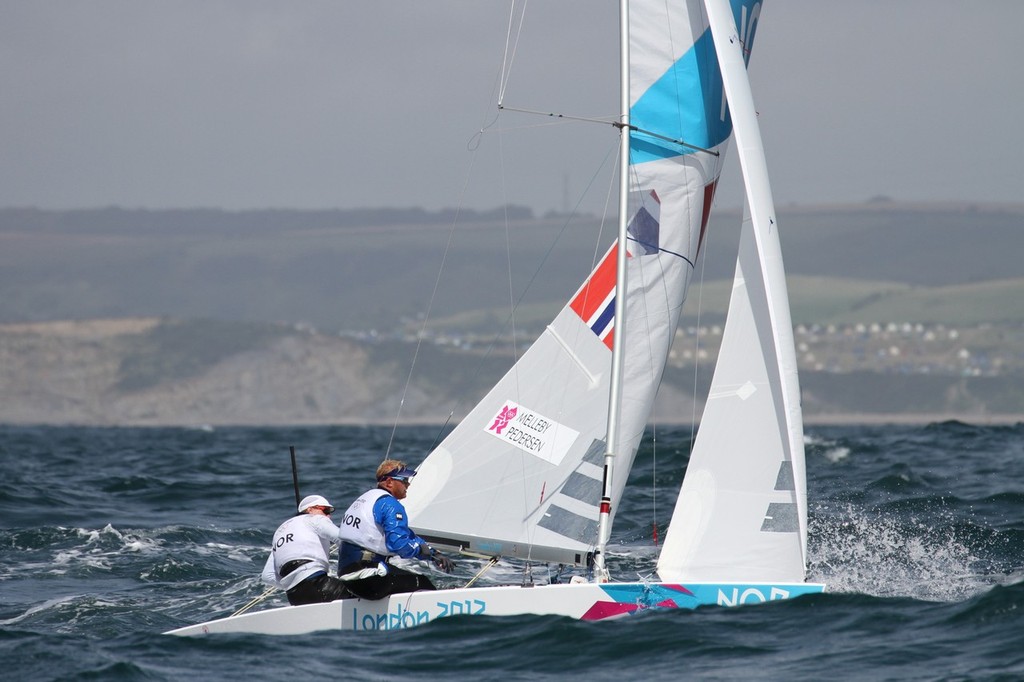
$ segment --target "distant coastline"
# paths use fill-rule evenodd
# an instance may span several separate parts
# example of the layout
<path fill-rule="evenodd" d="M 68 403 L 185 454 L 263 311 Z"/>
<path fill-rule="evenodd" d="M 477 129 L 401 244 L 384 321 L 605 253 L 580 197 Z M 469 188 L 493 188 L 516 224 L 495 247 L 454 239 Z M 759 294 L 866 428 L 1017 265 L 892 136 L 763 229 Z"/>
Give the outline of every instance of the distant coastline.
<path fill-rule="evenodd" d="M 438 425 L 459 419 L 506 369 L 510 358 L 499 354 L 483 365 L 477 351 L 443 344 L 424 344 L 419 347 L 420 369 L 407 389 L 408 362 L 417 351 L 413 341 L 364 340 L 322 333 L 296 326 L 217 321 L 186 321 L 157 318 L 112 319 L 0 324 L 0 423 L 109 426 L 181 426 L 394 425 Z M 1022 383 L 1017 375 L 976 377 L 867 372 L 840 374 L 801 368 L 804 418 L 807 425 L 884 424 L 923 424 L 953 420 L 980 425 L 1014 424 L 1024 420 L 1024 402 L 1017 388 Z M 702 404 L 692 399 L 694 367 L 674 366 L 662 383 L 652 423 L 667 425 L 690 424 L 678 415 L 700 415 Z M 707 368 L 697 378 L 707 380 Z"/>

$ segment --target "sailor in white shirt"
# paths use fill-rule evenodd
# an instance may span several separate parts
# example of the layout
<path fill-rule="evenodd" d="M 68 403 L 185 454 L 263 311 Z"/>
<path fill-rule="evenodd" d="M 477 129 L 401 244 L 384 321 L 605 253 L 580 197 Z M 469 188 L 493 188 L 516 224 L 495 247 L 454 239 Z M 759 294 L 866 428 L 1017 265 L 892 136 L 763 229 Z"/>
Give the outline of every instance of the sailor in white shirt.
<path fill-rule="evenodd" d="M 321 495 L 311 495 L 304 498 L 297 507 L 298 515 L 286 520 L 274 533 L 271 550 L 261 576 L 264 582 L 285 590 L 291 605 L 325 602 L 353 596 L 343 581 L 329 575 L 329 552 L 331 543 L 337 541 L 339 529 L 329 518 L 335 508 Z"/>

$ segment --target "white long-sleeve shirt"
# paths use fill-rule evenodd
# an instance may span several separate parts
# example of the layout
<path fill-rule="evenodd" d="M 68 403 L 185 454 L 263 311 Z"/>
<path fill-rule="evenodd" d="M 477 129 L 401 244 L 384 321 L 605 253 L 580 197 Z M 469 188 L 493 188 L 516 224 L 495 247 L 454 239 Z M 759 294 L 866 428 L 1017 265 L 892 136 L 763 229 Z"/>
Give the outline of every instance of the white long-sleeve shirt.
<path fill-rule="evenodd" d="M 324 515 L 300 514 L 285 521 L 274 534 L 271 550 L 260 577 L 267 584 L 288 590 L 315 573 L 329 571 L 329 554 L 330 544 L 338 540 L 339 529 Z M 280 570 L 287 562 L 305 559 L 309 561 L 283 577 Z"/>

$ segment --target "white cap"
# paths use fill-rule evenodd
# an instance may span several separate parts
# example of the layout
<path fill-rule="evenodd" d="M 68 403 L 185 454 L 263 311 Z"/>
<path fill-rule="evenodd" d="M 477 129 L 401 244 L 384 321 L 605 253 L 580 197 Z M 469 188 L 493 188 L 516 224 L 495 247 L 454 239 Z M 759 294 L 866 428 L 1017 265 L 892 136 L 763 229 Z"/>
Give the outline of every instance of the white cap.
<path fill-rule="evenodd" d="M 297 510 L 300 514 L 311 507 L 320 506 L 332 508 L 333 510 L 333 506 L 325 497 L 318 495 L 309 495 L 302 499 L 298 506 Z"/>

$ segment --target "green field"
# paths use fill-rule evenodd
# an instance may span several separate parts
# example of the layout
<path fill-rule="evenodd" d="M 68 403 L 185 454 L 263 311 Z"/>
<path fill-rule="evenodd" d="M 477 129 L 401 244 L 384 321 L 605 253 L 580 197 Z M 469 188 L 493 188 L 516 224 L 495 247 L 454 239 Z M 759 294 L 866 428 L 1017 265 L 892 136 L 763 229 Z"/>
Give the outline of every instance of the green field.
<path fill-rule="evenodd" d="M 958 326 L 974 326 L 982 324 L 1018 325 L 1024 322 L 1024 278 L 938 287 L 915 286 L 894 282 L 872 282 L 854 279 L 795 276 L 788 278 L 793 324 L 919 323 Z M 719 324 L 724 318 L 732 283 L 724 279 L 701 284 L 695 282 L 684 307 L 682 324 Z M 509 316 L 506 310 L 478 309 L 434 319 L 428 328 L 437 333 L 492 333 L 506 324 Z M 564 302 L 552 301 L 523 305 L 516 311 L 516 326 L 526 330 L 538 330 L 548 323 Z"/>
<path fill-rule="evenodd" d="M 1024 278 L 935 287 L 915 286 L 894 282 L 877 282 L 839 278 L 791 276 L 788 280 L 793 322 L 797 324 L 838 324 L 903 322 L 968 326 L 988 323 L 999 324 L 1017 324 L 1024 321 Z M 706 285 L 702 300 L 705 313 L 724 314 L 731 282 L 718 281 Z M 684 314 L 691 319 L 697 312 L 696 296 L 691 296 Z"/>

